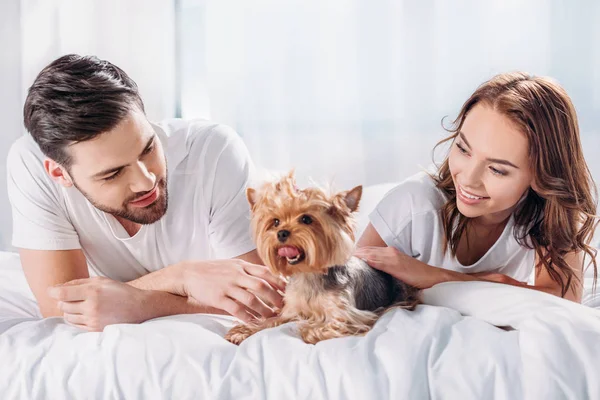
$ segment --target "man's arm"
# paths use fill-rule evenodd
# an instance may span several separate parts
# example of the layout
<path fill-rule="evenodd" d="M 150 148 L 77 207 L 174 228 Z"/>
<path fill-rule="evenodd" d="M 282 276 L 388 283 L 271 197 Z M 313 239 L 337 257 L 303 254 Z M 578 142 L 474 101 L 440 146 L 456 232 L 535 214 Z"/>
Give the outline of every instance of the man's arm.
<path fill-rule="evenodd" d="M 273 315 L 272 305 L 282 307 L 282 297 L 276 290 L 284 290 L 285 281 L 271 275 L 266 267 L 248 262 L 244 259 L 256 262 L 261 260 L 252 252 L 242 255 L 239 259 L 189 262 L 176 264 L 127 283 L 119 282 L 105 278 L 79 278 L 64 282 L 69 277 L 76 277 L 77 265 L 85 267 L 85 259 L 81 253 L 79 263 L 72 263 L 70 268 L 63 263 L 76 260 L 79 250 L 67 253 L 61 258 L 58 252 L 50 252 L 54 267 L 46 270 L 41 280 L 38 273 L 31 283 L 41 301 L 45 299 L 43 316 L 62 316 L 72 324 L 91 331 L 100 331 L 107 325 L 118 323 L 137 323 L 163 316 L 188 313 L 203 313 L 230 314 L 247 322 L 254 317 L 267 317 Z M 27 269 L 35 272 L 35 264 L 44 264 L 43 254 L 37 253 L 37 261 L 29 256 Z M 65 276 L 67 270 L 73 273 Z"/>
<path fill-rule="evenodd" d="M 101 331 L 108 325 L 122 323 L 139 323 L 154 318 L 177 314 L 207 312 L 212 312 L 205 307 L 200 306 L 191 299 L 160 291 L 144 290 L 138 289 L 124 283 L 101 277 L 74 280 L 61 285 L 49 288 L 49 295 L 60 302 L 58 306 L 63 313 L 65 321 L 84 329 L 92 331 Z"/>
<path fill-rule="evenodd" d="M 59 308 L 56 300 L 49 296 L 48 292 L 48 288 L 58 284 L 62 284 L 71 280 L 88 278 L 89 276 L 85 256 L 81 250 L 41 250 L 19 249 L 20 258 L 26 279 L 36 299 L 43 317 L 63 316 L 63 313 Z"/>
<path fill-rule="evenodd" d="M 184 262 L 169 266 L 143 276 L 134 280 L 127 282 L 130 285 L 139 289 L 148 290 L 156 290 L 163 291 L 183 296 L 187 296 L 184 286 L 186 278 L 186 264 L 196 264 L 191 262 L 186 263 Z M 260 265 L 264 265 L 255 249 L 249 252 L 233 258 L 244 261 L 251 264 Z M 274 284 L 277 288 L 282 282 L 278 281 Z"/>
<path fill-rule="evenodd" d="M 64 316 L 65 313 L 58 304 L 65 289 L 55 291 L 56 297 L 52 297 L 49 289 L 57 285 L 63 285 L 69 282 L 81 282 L 89 277 L 86 260 L 82 250 L 63 250 L 55 251 L 19 249 L 22 266 L 28 283 L 37 301 L 43 317 Z M 144 316 L 145 320 L 162 316 L 176 314 L 209 312 L 214 313 L 224 313 L 222 311 L 202 306 L 187 298 L 169 293 L 161 292 L 148 288 L 143 305 L 137 307 L 140 312 L 140 317 Z M 87 285 L 88 290 L 93 291 L 98 289 L 93 285 Z"/>
<path fill-rule="evenodd" d="M 230 314 L 247 321 L 247 311 L 252 315 L 267 317 L 271 315 L 273 307 L 282 308 L 282 293 L 285 289 L 286 282 L 283 277 L 272 275 L 259 256 L 256 249 L 229 260 L 186 261 L 173 265 L 143 276 L 126 284 L 139 289 L 168 292 L 181 296 L 193 298 L 198 304 L 202 304 L 206 310 L 201 312 L 222 313 L 224 309 Z"/>
<path fill-rule="evenodd" d="M 234 258 L 242 260 L 249 263 L 259 265 L 264 265 L 264 264 L 263 260 L 259 257 L 257 250 L 253 250 L 249 252 Z"/>

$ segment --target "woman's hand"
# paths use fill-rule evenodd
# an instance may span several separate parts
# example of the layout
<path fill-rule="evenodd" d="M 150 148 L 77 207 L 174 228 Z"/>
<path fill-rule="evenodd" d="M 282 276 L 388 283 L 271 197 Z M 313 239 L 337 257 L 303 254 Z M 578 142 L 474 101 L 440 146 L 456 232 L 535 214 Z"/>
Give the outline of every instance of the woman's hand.
<path fill-rule="evenodd" d="M 405 254 L 393 247 L 385 247 L 367 246 L 359 248 L 355 251 L 354 256 L 362 259 L 372 267 L 387 273 L 404 282 L 414 287 L 421 289 L 428 288 L 436 284 L 450 280 L 445 270 L 430 266 Z"/>

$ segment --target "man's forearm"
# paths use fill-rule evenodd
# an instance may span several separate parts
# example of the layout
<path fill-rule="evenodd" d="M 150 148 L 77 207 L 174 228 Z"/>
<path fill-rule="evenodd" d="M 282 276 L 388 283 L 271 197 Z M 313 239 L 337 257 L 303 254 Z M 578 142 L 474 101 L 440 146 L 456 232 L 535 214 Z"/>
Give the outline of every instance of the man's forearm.
<path fill-rule="evenodd" d="M 212 314 L 225 314 L 224 311 L 205 306 L 200 305 L 190 298 L 176 295 L 158 290 L 147 290 L 145 298 L 141 305 L 141 310 L 144 321 L 155 318 L 172 315 L 183 314 L 209 313 Z"/>
<path fill-rule="evenodd" d="M 152 290 L 166 292 L 181 296 L 186 296 L 183 283 L 184 279 L 183 269 L 180 264 L 174 264 L 153 272 L 126 283 L 138 289 L 147 290 Z"/>
<path fill-rule="evenodd" d="M 127 284 L 134 287 L 149 292 L 143 305 L 145 320 L 169 315 L 182 314 L 207 313 L 214 314 L 226 314 L 224 311 L 214 308 L 202 305 L 187 296 L 184 290 L 184 269 L 182 264 L 175 264 L 143 276 L 134 280 L 127 282 Z"/>

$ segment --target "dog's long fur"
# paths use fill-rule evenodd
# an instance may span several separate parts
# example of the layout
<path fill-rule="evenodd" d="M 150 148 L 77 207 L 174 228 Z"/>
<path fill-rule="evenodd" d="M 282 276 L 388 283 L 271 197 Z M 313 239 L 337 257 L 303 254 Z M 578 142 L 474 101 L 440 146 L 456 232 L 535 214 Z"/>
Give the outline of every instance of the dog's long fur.
<path fill-rule="evenodd" d="M 359 335 L 368 332 L 380 316 L 392 307 L 400 307 L 412 310 L 417 305 L 417 290 L 381 271 L 372 268 L 363 261 L 351 256 L 354 249 L 354 214 L 357 210 L 363 188 L 359 186 L 349 191 L 330 195 L 317 188 L 297 189 L 292 172 L 278 182 L 265 184 L 259 192 L 250 188 L 246 190 L 252 213 L 252 229 L 259 255 L 274 274 L 281 274 L 289 278 L 280 315 L 257 323 L 236 326 L 227 333 L 226 339 L 233 343 L 238 344 L 258 331 L 292 321 L 299 321 L 299 334 L 305 342 L 314 344 L 322 340 L 351 335 Z M 291 259 L 280 255 L 283 247 L 295 249 L 298 255 Z"/>

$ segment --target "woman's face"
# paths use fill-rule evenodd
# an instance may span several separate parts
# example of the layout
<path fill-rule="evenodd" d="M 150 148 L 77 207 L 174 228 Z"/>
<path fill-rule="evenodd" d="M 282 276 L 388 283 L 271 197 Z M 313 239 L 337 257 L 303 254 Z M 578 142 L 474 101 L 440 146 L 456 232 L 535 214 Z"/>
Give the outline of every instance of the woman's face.
<path fill-rule="evenodd" d="M 533 176 L 529 166 L 528 141 L 526 137 L 508 118 L 494 110 L 489 106 L 480 103 L 474 106 L 468 113 L 460 131 L 453 143 L 449 156 L 449 168 L 457 193 L 456 199 L 459 212 L 469 218 L 478 218 L 483 222 L 495 223 L 505 220 L 512 212 L 516 205 L 532 184 Z"/>

